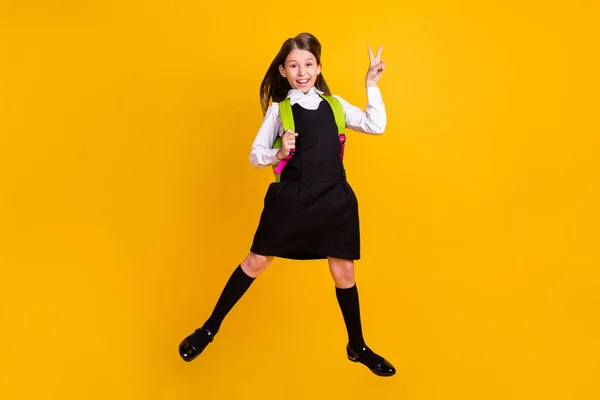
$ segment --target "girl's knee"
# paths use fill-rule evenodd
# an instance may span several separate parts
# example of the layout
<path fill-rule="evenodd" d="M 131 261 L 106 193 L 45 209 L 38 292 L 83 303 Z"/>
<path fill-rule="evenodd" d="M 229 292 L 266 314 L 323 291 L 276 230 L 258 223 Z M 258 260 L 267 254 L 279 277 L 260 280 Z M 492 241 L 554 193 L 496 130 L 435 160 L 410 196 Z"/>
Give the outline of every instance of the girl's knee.
<path fill-rule="evenodd" d="M 254 278 L 261 274 L 272 262 L 274 258 L 273 256 L 267 256 L 259 255 L 254 253 L 250 253 L 244 260 L 241 265 L 241 267 L 247 275 Z"/>
<path fill-rule="evenodd" d="M 337 286 L 342 288 L 349 287 L 353 286 L 355 282 L 355 275 L 354 262 L 351 260 L 333 259 L 329 259 L 330 266 L 330 270 L 333 278 Z"/>

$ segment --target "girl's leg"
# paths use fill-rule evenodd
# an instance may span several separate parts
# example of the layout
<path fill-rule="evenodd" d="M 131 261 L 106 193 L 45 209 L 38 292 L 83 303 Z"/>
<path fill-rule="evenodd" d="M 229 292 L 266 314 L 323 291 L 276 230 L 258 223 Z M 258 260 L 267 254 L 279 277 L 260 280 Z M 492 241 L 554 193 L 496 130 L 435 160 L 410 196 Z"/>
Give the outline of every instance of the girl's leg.
<path fill-rule="evenodd" d="M 354 261 L 328 257 L 330 271 L 336 287 L 336 296 L 341 309 L 348 333 L 349 343 L 352 348 L 362 348 L 365 344 L 362 331 L 358 293 L 355 281 L 355 276 Z"/>
<path fill-rule="evenodd" d="M 211 315 L 201 328 L 197 330 L 181 342 L 179 349 L 181 357 L 186 361 L 190 361 L 197 357 L 212 340 L 215 334 L 219 331 L 221 324 L 226 316 L 251 285 L 256 277 L 259 275 L 270 265 L 274 258 L 250 253 L 234 271 L 230 277 L 223 290 Z"/>
<path fill-rule="evenodd" d="M 236 303 L 243 296 L 254 280 L 259 275 L 270 265 L 274 258 L 250 253 L 234 271 L 227 283 L 209 319 L 204 323 L 203 328 L 207 329 L 215 335 L 219 330 L 221 324 L 226 316 Z"/>
<path fill-rule="evenodd" d="M 348 334 L 349 342 L 347 348 L 347 355 L 350 360 L 356 362 L 360 362 L 368 367 L 374 373 L 380 376 L 390 376 L 396 373 L 393 366 L 382 357 L 376 354 L 366 345 L 363 337 L 360 314 L 360 309 L 358 293 L 355 281 L 355 275 L 354 262 L 350 260 L 328 257 L 330 271 L 336 286 L 336 296 L 343 315 Z"/>

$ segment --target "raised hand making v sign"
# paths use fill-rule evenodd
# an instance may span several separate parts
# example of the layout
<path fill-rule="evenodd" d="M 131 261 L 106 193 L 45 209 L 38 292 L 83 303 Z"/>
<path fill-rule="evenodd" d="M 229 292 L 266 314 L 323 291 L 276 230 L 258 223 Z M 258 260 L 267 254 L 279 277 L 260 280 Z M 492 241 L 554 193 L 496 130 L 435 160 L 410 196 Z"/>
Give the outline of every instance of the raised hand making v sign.
<path fill-rule="evenodd" d="M 369 69 L 366 76 L 366 86 L 371 87 L 377 87 L 377 82 L 378 82 L 385 67 L 385 61 L 381 60 L 381 55 L 383 46 L 380 46 L 376 56 L 374 56 L 372 50 L 370 46 L 368 46 L 368 50 L 370 59 L 370 64 Z"/>

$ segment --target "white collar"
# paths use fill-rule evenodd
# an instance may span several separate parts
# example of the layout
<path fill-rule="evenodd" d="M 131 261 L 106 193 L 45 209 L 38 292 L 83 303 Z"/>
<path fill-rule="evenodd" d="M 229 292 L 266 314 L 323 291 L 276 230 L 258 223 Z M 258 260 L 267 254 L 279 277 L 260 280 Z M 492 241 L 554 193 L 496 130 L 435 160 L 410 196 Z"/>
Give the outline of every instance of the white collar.
<path fill-rule="evenodd" d="M 324 92 L 320 91 L 320 90 L 313 86 L 305 95 L 301 90 L 297 89 L 291 89 L 288 91 L 287 98 L 289 98 L 292 104 L 297 102 L 299 101 L 303 98 L 307 96 L 317 96 L 324 94 Z"/>

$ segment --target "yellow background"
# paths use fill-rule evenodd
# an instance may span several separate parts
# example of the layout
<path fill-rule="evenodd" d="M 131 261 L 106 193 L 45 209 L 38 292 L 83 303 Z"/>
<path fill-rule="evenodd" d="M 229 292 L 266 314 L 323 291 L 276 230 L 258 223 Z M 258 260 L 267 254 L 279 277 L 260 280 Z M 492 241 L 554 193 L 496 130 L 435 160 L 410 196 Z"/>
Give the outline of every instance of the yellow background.
<path fill-rule="evenodd" d="M 600 231 L 597 26 L 598 6 L 591 1 L 503 1 L 312 2 L 74 1 L 2 1 L 0 16 L 0 178 L 1 350 L 0 399 L 396 399 L 417 400 L 600 399 L 599 243 Z M 206 319 L 230 274 L 248 251 L 272 173 L 251 168 L 247 158 L 261 119 L 258 90 L 263 74 L 285 39 L 303 31 L 313 32 L 323 43 L 323 72 L 333 92 L 364 108 L 364 77 L 368 63 L 367 45 L 383 45 L 387 68 L 380 83 L 389 117 L 387 132 L 379 138 L 350 132 L 346 162 L 349 178 L 360 200 L 363 259 L 356 264 L 366 341 L 396 365 L 397 376 L 384 380 L 345 359 L 346 333 L 325 262 L 275 261 L 227 318 L 215 342 L 194 363 L 184 363 L 177 354 L 178 342 Z"/>

